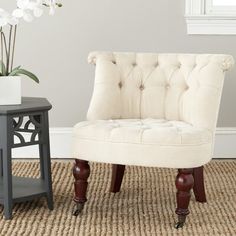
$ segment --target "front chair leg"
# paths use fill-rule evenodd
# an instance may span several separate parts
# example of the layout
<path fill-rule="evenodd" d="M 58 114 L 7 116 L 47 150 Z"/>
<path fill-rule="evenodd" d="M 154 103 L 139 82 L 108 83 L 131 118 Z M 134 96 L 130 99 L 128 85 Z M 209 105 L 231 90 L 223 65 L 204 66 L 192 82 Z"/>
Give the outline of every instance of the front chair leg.
<path fill-rule="evenodd" d="M 86 195 L 88 183 L 87 180 L 90 174 L 90 168 L 88 162 L 89 161 L 87 161 L 76 159 L 75 162 L 73 169 L 73 173 L 75 180 L 74 184 L 75 194 L 73 199 L 76 204 L 75 208 L 73 212 L 73 215 L 76 216 L 81 212 L 83 208 L 85 203 L 87 200 Z"/>
<path fill-rule="evenodd" d="M 175 183 L 176 184 L 177 192 L 176 197 L 177 195 L 177 206 L 176 213 L 178 216 L 178 221 L 176 225 L 175 226 L 176 229 L 183 227 L 184 223 L 185 223 L 186 217 L 189 213 L 188 207 L 189 205 L 191 194 L 190 192 L 194 185 L 193 170 L 194 169 L 179 169 L 178 172 Z"/>

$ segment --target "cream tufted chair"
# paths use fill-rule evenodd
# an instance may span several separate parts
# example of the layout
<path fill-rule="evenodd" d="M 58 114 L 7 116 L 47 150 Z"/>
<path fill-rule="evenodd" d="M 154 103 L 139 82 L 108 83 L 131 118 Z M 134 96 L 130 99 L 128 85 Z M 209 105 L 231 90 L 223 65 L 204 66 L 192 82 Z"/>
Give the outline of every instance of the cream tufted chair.
<path fill-rule="evenodd" d="M 95 52 L 89 55 L 89 63 L 96 65 L 96 73 L 94 90 L 86 121 L 78 123 L 74 129 L 74 136 L 73 155 L 76 160 L 73 171 L 75 179 L 75 195 L 74 200 L 77 204 L 73 215 L 78 215 L 86 201 L 87 180 L 90 172 L 88 161 L 113 163 L 113 171 L 111 191 L 116 192 L 120 190 L 122 179 L 126 165 L 136 165 L 140 166 L 176 168 L 178 172 L 176 179 L 177 195 L 177 208 L 178 222 L 175 227 L 182 227 L 189 212 L 188 207 L 190 199 L 190 192 L 193 187 L 196 200 L 200 202 L 206 202 L 203 178 L 203 166 L 211 160 L 214 143 L 215 131 L 225 73 L 233 64 L 233 57 L 226 55 L 184 54 L 117 53 Z"/>

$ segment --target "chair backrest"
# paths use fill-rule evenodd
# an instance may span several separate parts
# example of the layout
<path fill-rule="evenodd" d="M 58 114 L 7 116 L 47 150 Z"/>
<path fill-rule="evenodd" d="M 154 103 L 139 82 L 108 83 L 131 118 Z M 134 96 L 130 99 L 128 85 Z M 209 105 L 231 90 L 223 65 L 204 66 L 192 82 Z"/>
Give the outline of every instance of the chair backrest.
<path fill-rule="evenodd" d="M 95 86 L 89 109 L 87 116 L 88 120 L 109 119 L 137 119 L 153 118 L 184 121 L 198 127 L 214 130 L 216 125 L 225 72 L 234 65 L 233 57 L 229 55 L 193 54 L 169 54 L 135 53 L 122 53 L 94 52 L 89 55 L 89 63 L 96 64 Z"/>

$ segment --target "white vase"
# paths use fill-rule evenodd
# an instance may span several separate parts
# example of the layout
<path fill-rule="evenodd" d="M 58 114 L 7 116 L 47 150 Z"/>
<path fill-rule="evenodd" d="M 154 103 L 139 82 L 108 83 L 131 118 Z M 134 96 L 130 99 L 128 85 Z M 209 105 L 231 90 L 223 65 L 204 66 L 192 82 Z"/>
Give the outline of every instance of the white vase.
<path fill-rule="evenodd" d="M 17 105 L 21 104 L 21 77 L 19 76 L 0 76 L 0 105 Z"/>

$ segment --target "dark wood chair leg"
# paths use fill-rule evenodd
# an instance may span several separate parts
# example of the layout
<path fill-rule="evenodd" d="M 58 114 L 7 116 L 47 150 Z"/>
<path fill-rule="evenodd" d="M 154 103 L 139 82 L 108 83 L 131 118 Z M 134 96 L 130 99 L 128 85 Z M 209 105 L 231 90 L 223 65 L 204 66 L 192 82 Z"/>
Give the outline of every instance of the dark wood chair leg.
<path fill-rule="evenodd" d="M 204 168 L 202 165 L 201 167 L 195 168 L 193 169 L 194 185 L 193 189 L 196 201 L 204 203 L 206 202 L 206 197 L 204 183 Z"/>
<path fill-rule="evenodd" d="M 176 196 L 177 198 L 177 206 L 176 213 L 178 216 L 178 221 L 176 225 L 175 226 L 177 229 L 181 227 L 183 227 L 184 223 L 185 223 L 186 217 L 189 213 L 188 207 L 189 205 L 191 194 L 190 192 L 194 185 L 193 170 L 194 169 L 179 169 L 178 172 L 175 183 L 176 184 L 177 192 Z"/>
<path fill-rule="evenodd" d="M 119 192 L 120 190 L 125 169 L 125 165 L 121 165 L 113 164 L 112 167 L 112 178 L 110 191 L 114 193 Z"/>
<path fill-rule="evenodd" d="M 87 180 L 90 174 L 90 168 L 88 162 L 89 161 L 87 161 L 76 159 L 75 162 L 73 170 L 73 173 L 75 180 L 74 184 L 75 194 L 73 199 L 76 204 L 76 206 L 73 212 L 73 215 L 77 216 L 82 210 L 86 201 L 87 201 L 86 195 L 88 183 Z"/>

